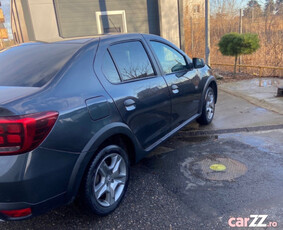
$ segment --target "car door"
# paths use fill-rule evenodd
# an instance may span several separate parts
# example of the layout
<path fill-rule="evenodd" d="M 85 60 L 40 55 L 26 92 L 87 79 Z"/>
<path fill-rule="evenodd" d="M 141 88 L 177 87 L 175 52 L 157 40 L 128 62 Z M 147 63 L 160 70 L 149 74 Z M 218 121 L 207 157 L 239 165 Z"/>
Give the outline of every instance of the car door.
<path fill-rule="evenodd" d="M 113 99 L 124 121 L 131 129 L 141 144 L 144 149 L 149 149 L 160 139 L 170 131 L 171 113 L 171 109 L 170 94 L 168 88 L 164 79 L 158 71 L 155 62 L 148 54 L 145 43 L 143 41 L 141 36 L 139 36 L 127 41 L 116 38 L 101 40 L 100 45 L 95 62 L 95 70 L 106 90 Z"/>
<path fill-rule="evenodd" d="M 170 91 L 172 103 L 172 129 L 182 124 L 192 118 L 192 119 L 196 117 L 198 112 L 200 100 L 201 93 L 199 87 L 200 78 L 197 71 L 193 67 L 191 60 L 174 47 L 169 44 L 162 41 L 154 40 L 150 40 L 149 42 L 153 52 L 154 52 L 155 56 L 159 63 L 160 67 L 163 71 L 164 77 L 168 85 Z"/>

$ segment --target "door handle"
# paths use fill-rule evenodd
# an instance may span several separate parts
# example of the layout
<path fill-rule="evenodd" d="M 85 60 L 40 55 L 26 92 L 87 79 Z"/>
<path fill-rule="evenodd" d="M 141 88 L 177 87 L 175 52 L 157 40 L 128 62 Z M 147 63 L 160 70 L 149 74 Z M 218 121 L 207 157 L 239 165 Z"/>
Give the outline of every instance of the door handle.
<path fill-rule="evenodd" d="M 134 100 L 132 99 L 128 99 L 124 101 L 124 105 L 127 111 L 131 111 L 135 109 L 136 109 L 136 104 Z"/>
<path fill-rule="evenodd" d="M 171 88 L 173 93 L 175 94 L 179 93 L 179 90 L 177 85 L 172 85 Z"/>

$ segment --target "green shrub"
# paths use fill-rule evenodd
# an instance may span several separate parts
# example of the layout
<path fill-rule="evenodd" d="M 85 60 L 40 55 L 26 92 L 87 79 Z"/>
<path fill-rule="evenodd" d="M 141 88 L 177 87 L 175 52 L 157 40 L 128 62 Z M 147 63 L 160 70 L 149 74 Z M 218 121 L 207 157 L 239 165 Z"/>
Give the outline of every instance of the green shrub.
<path fill-rule="evenodd" d="M 221 53 L 226 56 L 234 56 L 235 58 L 234 70 L 234 74 L 236 73 L 237 61 L 239 55 L 242 55 L 251 54 L 256 51 L 260 47 L 259 43 L 259 39 L 257 34 L 252 34 L 248 33 L 244 34 L 234 33 L 228 33 L 223 36 L 218 44 Z"/>

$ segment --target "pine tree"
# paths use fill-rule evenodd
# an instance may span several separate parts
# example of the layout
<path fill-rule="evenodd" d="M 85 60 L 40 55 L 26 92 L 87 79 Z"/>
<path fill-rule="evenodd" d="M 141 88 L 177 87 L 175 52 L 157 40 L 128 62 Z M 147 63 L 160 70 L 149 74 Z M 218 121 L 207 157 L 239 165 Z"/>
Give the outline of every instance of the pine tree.
<path fill-rule="evenodd" d="M 266 0 L 264 11 L 265 16 L 266 15 L 269 15 L 274 14 L 275 9 L 275 5 L 273 0 Z"/>
<path fill-rule="evenodd" d="M 258 0 L 250 0 L 247 5 L 247 6 L 244 10 L 244 16 L 250 18 L 256 18 L 262 16 L 263 13 L 260 5 L 257 1 Z"/>
<path fill-rule="evenodd" d="M 277 0 L 275 6 L 276 15 L 283 15 L 283 0 Z"/>
<path fill-rule="evenodd" d="M 247 33 L 243 34 L 235 33 L 228 33 L 223 36 L 220 40 L 218 44 L 220 52 L 225 56 L 233 56 L 235 57 L 234 68 L 234 74 L 236 74 L 237 60 L 239 55 L 242 55 L 251 54 L 257 51 L 260 47 L 260 42 L 259 38 L 257 34 L 253 34 Z"/>

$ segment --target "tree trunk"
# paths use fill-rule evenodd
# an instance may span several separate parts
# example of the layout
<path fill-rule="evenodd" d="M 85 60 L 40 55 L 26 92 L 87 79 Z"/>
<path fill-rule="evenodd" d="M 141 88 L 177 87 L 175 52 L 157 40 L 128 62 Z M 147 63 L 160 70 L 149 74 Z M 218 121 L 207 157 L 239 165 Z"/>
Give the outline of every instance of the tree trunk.
<path fill-rule="evenodd" d="M 238 55 L 236 55 L 235 58 L 234 71 L 234 76 L 236 74 L 237 62 Z"/>

